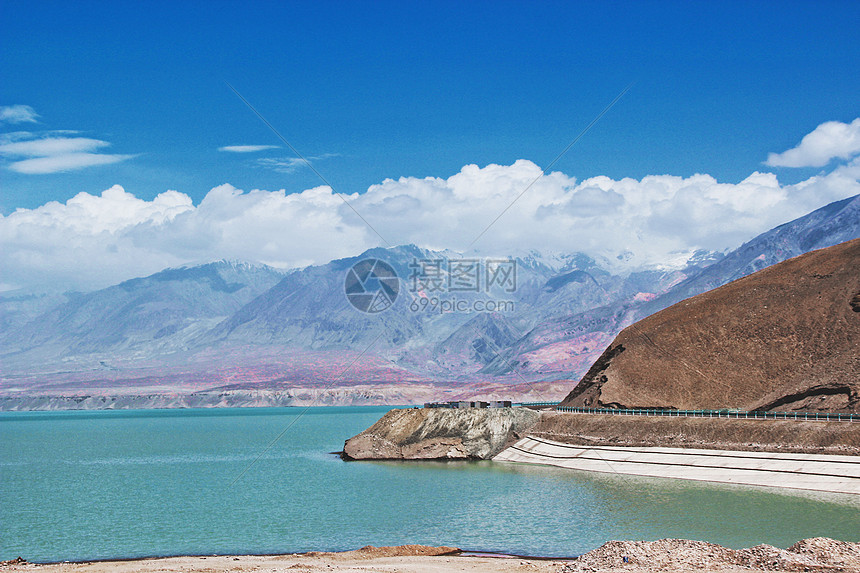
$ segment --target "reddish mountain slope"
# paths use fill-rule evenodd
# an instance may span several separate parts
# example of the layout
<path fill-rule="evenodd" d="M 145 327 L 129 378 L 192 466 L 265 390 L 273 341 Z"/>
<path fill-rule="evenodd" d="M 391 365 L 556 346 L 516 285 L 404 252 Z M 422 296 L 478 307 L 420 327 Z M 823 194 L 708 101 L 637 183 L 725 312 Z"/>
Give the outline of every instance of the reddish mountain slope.
<path fill-rule="evenodd" d="M 678 303 L 636 323 L 621 332 L 562 404 L 572 406 L 658 407 L 683 409 L 720 408 L 853 412 L 860 412 L 860 238 L 796 257 L 716 289 Z"/>

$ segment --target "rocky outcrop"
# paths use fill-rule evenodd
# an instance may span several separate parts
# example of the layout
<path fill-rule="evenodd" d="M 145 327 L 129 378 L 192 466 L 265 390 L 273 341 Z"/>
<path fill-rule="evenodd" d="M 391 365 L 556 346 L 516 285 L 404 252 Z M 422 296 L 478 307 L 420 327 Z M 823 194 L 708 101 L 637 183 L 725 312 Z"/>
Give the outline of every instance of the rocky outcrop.
<path fill-rule="evenodd" d="M 346 460 L 390 459 L 405 459 L 426 460 L 437 459 L 454 460 L 491 458 L 505 447 L 525 434 L 539 419 L 540 413 L 523 408 L 483 409 L 472 408 L 468 409 L 401 409 L 389 411 L 371 427 L 345 442 L 343 456 Z"/>
<path fill-rule="evenodd" d="M 623 570 L 632 573 L 659 571 L 711 571 L 720 572 L 741 570 L 754 571 L 806 571 L 810 572 L 839 571 L 857 571 L 860 567 L 860 544 L 824 538 L 813 538 L 800 541 L 786 550 L 765 544 L 743 549 L 732 549 L 706 542 L 675 539 L 666 539 L 655 541 L 611 541 L 598 548 L 573 560 L 561 569 L 562 573 L 605 570 Z"/>
<path fill-rule="evenodd" d="M 860 313 L 856 312 L 854 302 L 860 286 L 860 239 L 802 255 L 669 307 L 623 330 L 561 405 L 566 406 L 696 409 L 738 408 L 745 410 L 860 412 Z"/>

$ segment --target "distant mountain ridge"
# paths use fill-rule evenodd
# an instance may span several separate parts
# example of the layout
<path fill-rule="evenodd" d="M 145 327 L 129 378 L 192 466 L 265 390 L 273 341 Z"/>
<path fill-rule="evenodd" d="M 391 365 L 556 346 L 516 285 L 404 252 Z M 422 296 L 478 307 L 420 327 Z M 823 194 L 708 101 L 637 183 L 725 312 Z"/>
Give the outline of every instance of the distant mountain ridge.
<path fill-rule="evenodd" d="M 66 355 L 116 352 L 154 343 L 179 334 L 187 337 L 190 331 L 213 326 L 212 321 L 229 316 L 254 297 L 272 286 L 282 278 L 282 273 L 264 265 L 240 264 L 224 261 L 199 266 L 167 269 L 148 277 L 129 280 L 93 293 L 69 295 L 67 300 L 14 331 L 6 333 L 2 340 L 3 354 L 29 353 Z"/>
<path fill-rule="evenodd" d="M 543 365 L 557 363 L 558 376 L 578 380 L 614 337 L 625 327 L 685 299 L 718 287 L 780 262 L 812 250 L 827 247 L 860 237 L 860 195 L 829 204 L 804 216 L 759 235 L 713 263 L 691 272 L 661 293 L 643 293 L 647 296 L 621 298 L 601 308 L 596 307 L 580 313 L 550 319 L 539 324 L 514 345 L 506 350 L 489 369 L 498 374 L 519 370 L 521 372 L 537 364 Z M 574 367 L 566 370 L 567 363 Z"/>
<path fill-rule="evenodd" d="M 745 243 L 722 259 L 683 282 L 659 300 L 643 308 L 643 316 L 687 298 L 722 285 L 806 252 L 831 246 L 860 237 L 860 195 L 829 204 L 806 215 L 764 233 Z"/>

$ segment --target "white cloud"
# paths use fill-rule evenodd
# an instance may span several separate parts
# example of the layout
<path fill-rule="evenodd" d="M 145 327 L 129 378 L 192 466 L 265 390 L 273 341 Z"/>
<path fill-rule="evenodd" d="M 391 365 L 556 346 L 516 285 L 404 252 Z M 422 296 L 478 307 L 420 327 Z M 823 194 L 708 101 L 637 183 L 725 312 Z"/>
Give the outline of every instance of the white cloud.
<path fill-rule="evenodd" d="M 272 145 L 236 145 L 232 146 L 225 146 L 217 148 L 220 151 L 238 153 L 249 153 L 272 149 L 276 149 L 280 146 Z"/>
<path fill-rule="evenodd" d="M 78 137 L 73 138 L 65 137 L 45 137 L 45 138 L 11 142 L 0 145 L 0 154 L 11 155 L 45 157 L 54 155 L 78 152 L 88 152 L 111 145 L 107 142 L 88 138 Z"/>
<path fill-rule="evenodd" d="M 268 168 L 281 173 L 293 173 L 298 168 L 306 165 L 305 161 L 299 158 L 287 157 L 289 158 L 260 158 L 256 160 L 256 164 L 259 166 Z"/>
<path fill-rule="evenodd" d="M 227 184 L 212 189 L 196 207 L 185 194 L 170 190 L 147 202 L 116 186 L 96 196 L 82 192 L 64 204 L 52 202 L 35 209 L 21 209 L 0 219 L 0 275 L 5 283 L 29 288 L 92 289 L 155 272 L 169 266 L 225 258 L 263 262 L 282 267 L 297 267 L 352 255 L 381 243 L 378 238 L 329 187 L 322 186 L 294 194 L 256 190 L 244 192 Z M 860 193 L 860 159 L 795 185 L 781 185 L 772 173 L 754 173 L 738 184 L 720 183 L 707 174 L 689 177 L 649 176 L 639 180 L 596 177 L 581 181 L 557 171 L 540 177 L 526 194 L 474 245 L 481 255 L 508 255 L 534 249 L 549 253 L 582 251 L 614 260 L 617 253 L 632 252 L 631 265 L 653 265 L 685 259 L 683 255 L 699 248 L 720 250 L 736 246 L 755 235 L 833 201 Z M 521 160 L 511 165 L 466 166 L 449 178 L 403 178 L 374 185 L 365 193 L 346 196 L 351 205 L 393 244 L 415 243 L 426 247 L 462 251 L 542 170 L 531 161 Z"/>
<path fill-rule="evenodd" d="M 770 153 L 766 162 L 768 166 L 783 167 L 821 167 L 827 165 L 831 160 L 836 158 L 847 160 L 856 155 L 860 154 L 860 117 L 849 124 L 833 121 L 823 123 L 810 133 L 803 137 L 799 145 L 782 153 Z"/>
<path fill-rule="evenodd" d="M 294 173 L 298 168 L 307 166 L 308 162 L 311 162 L 338 156 L 339 154 L 327 153 L 317 156 L 313 156 L 304 158 L 294 157 L 260 158 L 254 162 L 258 166 L 268 168 L 281 173 Z"/>
<path fill-rule="evenodd" d="M 31 106 L 18 104 L 20 105 L 4 106 L 0 106 L 0 123 L 8 123 L 12 124 L 23 123 L 36 123 L 39 116 Z"/>
<path fill-rule="evenodd" d="M 133 155 L 81 153 L 66 153 L 47 157 L 39 157 L 13 162 L 8 167 L 15 172 L 26 174 L 46 174 L 81 169 L 86 167 L 116 163 L 134 157 Z"/>
<path fill-rule="evenodd" d="M 116 163 L 134 157 L 133 155 L 103 154 L 94 152 L 111 144 L 105 141 L 81 137 L 70 137 L 51 135 L 42 137 L 26 132 L 16 132 L 4 135 L 0 144 L 0 155 L 7 159 L 25 157 L 25 159 L 16 159 L 9 162 L 7 168 L 13 171 L 26 174 L 46 174 L 79 169 L 92 166 Z"/>

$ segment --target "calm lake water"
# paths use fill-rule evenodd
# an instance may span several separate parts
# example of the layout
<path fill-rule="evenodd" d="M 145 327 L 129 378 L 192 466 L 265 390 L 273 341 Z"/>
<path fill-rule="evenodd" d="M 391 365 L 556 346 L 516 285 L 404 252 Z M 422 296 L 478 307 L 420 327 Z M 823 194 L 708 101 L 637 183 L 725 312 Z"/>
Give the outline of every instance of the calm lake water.
<path fill-rule="evenodd" d="M 784 494 L 777 491 L 669 480 L 582 473 L 555 468 L 498 463 L 374 462 L 345 463 L 329 452 L 340 450 L 344 440 L 374 423 L 388 408 L 312 408 L 303 415 L 300 408 L 252 409 L 0 413 L 0 560 L 21 556 L 34 562 L 161 555 L 279 553 L 413 543 L 456 546 L 466 549 L 550 556 L 574 556 L 612 539 L 694 538 L 740 548 L 764 542 L 785 547 L 804 537 L 825 536 L 855 541 L 860 537 L 860 506 L 849 496 Z M 235 483 L 236 479 L 290 423 L 292 428 Z"/>

